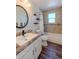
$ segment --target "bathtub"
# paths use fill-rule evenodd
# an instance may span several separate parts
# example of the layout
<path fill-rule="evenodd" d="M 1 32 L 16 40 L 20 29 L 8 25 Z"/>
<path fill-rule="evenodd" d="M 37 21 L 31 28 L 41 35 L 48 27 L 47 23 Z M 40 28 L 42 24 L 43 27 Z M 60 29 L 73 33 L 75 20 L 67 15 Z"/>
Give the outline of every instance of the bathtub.
<path fill-rule="evenodd" d="M 62 45 L 62 34 L 50 33 L 46 33 L 47 37 L 48 37 L 48 41 L 51 42 Z"/>

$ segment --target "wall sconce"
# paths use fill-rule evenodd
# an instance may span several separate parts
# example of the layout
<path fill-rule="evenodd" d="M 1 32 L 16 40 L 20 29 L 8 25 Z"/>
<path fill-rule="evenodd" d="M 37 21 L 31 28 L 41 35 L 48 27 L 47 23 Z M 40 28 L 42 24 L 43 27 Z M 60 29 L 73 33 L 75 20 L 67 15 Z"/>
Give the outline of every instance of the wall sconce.
<path fill-rule="evenodd" d="M 29 1 L 27 0 L 19 0 L 24 3 Z"/>
<path fill-rule="evenodd" d="M 31 7 L 31 4 L 30 3 L 26 4 L 29 6 L 27 7 Z"/>
<path fill-rule="evenodd" d="M 20 0 L 21 2 L 26 3 L 28 7 L 31 7 L 31 4 L 27 1 L 29 0 Z"/>

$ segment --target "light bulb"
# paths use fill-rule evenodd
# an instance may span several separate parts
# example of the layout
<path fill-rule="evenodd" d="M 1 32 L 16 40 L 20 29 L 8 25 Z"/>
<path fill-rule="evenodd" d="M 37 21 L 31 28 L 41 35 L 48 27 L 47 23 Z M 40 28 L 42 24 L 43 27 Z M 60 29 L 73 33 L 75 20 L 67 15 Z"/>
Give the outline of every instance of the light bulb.
<path fill-rule="evenodd" d="M 24 3 L 29 1 L 27 0 L 19 0 Z"/>
<path fill-rule="evenodd" d="M 24 2 L 28 2 L 28 0 L 24 0 Z"/>
<path fill-rule="evenodd" d="M 28 7 L 31 7 L 31 5 L 32 4 L 28 3 Z"/>

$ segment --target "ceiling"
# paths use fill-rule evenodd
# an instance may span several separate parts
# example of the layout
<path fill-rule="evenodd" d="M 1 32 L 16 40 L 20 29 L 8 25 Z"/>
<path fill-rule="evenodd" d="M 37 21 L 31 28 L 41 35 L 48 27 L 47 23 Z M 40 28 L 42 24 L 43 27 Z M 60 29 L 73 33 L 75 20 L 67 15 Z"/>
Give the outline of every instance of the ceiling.
<path fill-rule="evenodd" d="M 32 2 L 36 5 L 43 11 L 49 10 L 52 9 L 57 8 L 62 6 L 62 0 L 32 0 Z"/>

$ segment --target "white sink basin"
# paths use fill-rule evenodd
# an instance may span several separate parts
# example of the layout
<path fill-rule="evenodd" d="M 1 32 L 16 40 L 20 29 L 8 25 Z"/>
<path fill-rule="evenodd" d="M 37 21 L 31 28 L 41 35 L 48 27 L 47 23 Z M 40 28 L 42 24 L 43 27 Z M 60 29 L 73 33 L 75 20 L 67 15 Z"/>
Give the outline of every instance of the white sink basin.
<path fill-rule="evenodd" d="M 28 42 L 38 36 L 38 34 L 32 33 L 28 33 L 23 36 L 21 35 L 17 37 L 16 38 L 16 42 L 19 46 L 23 46 L 24 44 L 28 44 Z"/>

